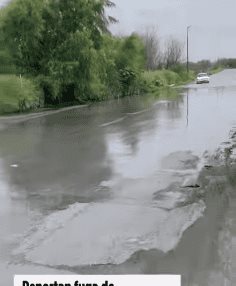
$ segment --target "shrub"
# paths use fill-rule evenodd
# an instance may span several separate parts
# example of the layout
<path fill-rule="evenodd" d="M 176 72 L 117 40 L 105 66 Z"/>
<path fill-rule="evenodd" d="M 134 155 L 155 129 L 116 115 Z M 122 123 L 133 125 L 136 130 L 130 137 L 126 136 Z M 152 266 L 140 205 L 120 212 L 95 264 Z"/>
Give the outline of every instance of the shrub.
<path fill-rule="evenodd" d="M 7 113 L 26 111 L 32 109 L 38 108 L 41 103 L 41 99 L 42 95 L 39 87 L 36 82 L 32 81 L 31 79 L 25 78 L 20 79 L 18 76 L 12 75 L 0 75 L 0 83 L 1 87 L 0 94 L 0 114 Z"/>

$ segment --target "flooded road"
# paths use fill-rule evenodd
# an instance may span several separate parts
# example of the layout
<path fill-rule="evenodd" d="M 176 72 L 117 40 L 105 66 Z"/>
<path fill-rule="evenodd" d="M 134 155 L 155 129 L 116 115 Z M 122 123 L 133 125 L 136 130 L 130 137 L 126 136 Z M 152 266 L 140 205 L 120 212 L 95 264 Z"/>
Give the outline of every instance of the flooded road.
<path fill-rule="evenodd" d="M 227 70 L 213 76 L 209 85 L 190 85 L 176 98 L 161 96 L 165 99 L 150 96 L 129 98 L 94 105 L 82 108 L 75 108 L 49 115 L 33 118 L 6 126 L 4 120 L 0 121 L 1 128 L 0 135 L 0 272 L 5 286 L 12 285 L 12 274 L 90 273 L 95 274 L 137 273 L 152 274 L 183 274 L 183 285 L 199 286 L 204 285 L 233 285 L 236 262 L 235 193 L 234 144 L 236 120 L 236 70 Z"/>

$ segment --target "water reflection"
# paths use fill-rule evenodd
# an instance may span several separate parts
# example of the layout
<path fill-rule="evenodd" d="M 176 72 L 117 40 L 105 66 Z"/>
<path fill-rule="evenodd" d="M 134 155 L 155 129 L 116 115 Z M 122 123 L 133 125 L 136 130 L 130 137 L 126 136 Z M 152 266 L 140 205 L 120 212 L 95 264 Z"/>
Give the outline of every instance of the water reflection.
<path fill-rule="evenodd" d="M 115 151 L 114 137 L 120 138 L 119 145 L 124 149 L 129 148 L 130 152 L 125 161 L 132 161 L 140 148 L 139 144 L 145 136 L 151 135 L 158 127 L 159 121 L 166 120 L 169 116 L 173 120 L 181 114 L 179 110 L 180 101 L 173 101 L 155 105 L 156 97 L 135 97 L 93 105 L 88 108 L 73 110 L 31 120 L 14 125 L 1 132 L 0 153 L 4 161 L 4 167 L 10 178 L 11 184 L 14 188 L 14 192 L 19 192 L 18 196 L 29 201 L 33 209 L 46 209 L 51 210 L 64 208 L 75 201 L 86 202 L 95 200 L 94 190 L 99 187 L 101 182 L 110 180 L 115 168 L 112 164 L 117 164 L 113 160 L 110 150 Z M 126 119 L 122 121 L 104 128 L 100 126 L 122 117 Z M 12 168 L 11 164 L 17 164 L 19 168 Z"/>
<path fill-rule="evenodd" d="M 176 198 L 182 202 L 181 180 L 199 169 L 195 165 L 188 170 L 177 170 L 173 157 L 183 164 L 183 153 L 197 158 L 197 163 L 201 163 L 203 153 L 207 150 L 213 153 L 221 142 L 225 141 L 235 120 L 235 88 L 208 87 L 204 86 L 198 88 L 190 88 L 176 99 L 150 96 L 128 98 L 92 105 L 87 108 L 72 110 L 36 119 L 15 125 L 1 132 L 0 153 L 2 160 L 1 170 L 7 180 L 1 178 L 2 183 L 6 181 L 6 192 L 12 194 L 7 198 L 9 211 L 17 202 L 28 211 L 29 218 L 34 217 L 30 211 L 38 212 L 44 215 L 51 211 L 53 215 L 45 218 L 35 234 L 36 247 L 25 254 L 30 261 L 36 262 L 41 254 L 45 263 L 56 267 L 61 264 L 69 242 L 65 238 L 63 242 L 60 237 L 71 237 L 70 246 L 86 244 L 86 252 L 79 257 L 71 246 L 71 257 L 67 256 L 68 267 L 75 267 L 80 263 L 109 262 L 118 263 L 129 260 L 117 267 L 107 266 L 97 266 L 93 271 L 132 273 L 158 273 L 167 271 L 182 272 L 189 281 L 197 279 L 193 273 L 194 264 L 199 266 L 200 258 L 192 259 L 204 241 L 203 235 L 196 247 L 191 247 L 190 242 L 195 243 L 194 236 L 201 228 L 207 233 L 208 222 L 204 220 L 195 225 L 195 229 L 188 239 L 181 240 L 183 232 L 203 214 L 204 203 L 198 199 L 186 205 L 176 204 Z M 55 227 L 46 231 L 55 238 L 53 245 L 39 242 L 38 237 L 50 218 L 60 218 L 58 224 L 63 225 L 63 213 L 71 219 L 74 210 L 77 216 L 84 204 L 75 203 L 88 203 L 88 209 L 83 212 L 80 218 L 70 221 L 65 231 L 62 227 L 59 238 L 55 232 Z M 173 199 L 172 213 L 162 207 L 166 197 Z M 206 212 L 210 218 L 218 215 L 211 208 Z M 96 234 L 101 238 L 101 248 L 97 247 Z M 77 229 L 86 229 L 84 236 L 79 235 Z M 45 249 L 55 249 L 54 255 L 49 255 Z M 152 197 L 160 191 L 164 189 L 165 195 Z M 178 182 L 178 193 L 171 190 Z M 192 250 L 188 253 L 183 252 L 186 246 Z M 216 252 L 215 248 L 211 248 L 209 256 Z M 213 233 L 219 235 L 216 224 Z M 202 267 L 198 267 L 197 273 L 202 272 Z M 59 255 L 56 250 L 63 246 Z M 19 168 L 11 168 L 14 163 Z M 107 230 L 108 236 L 102 239 Z M 179 245 L 173 254 L 172 249 Z M 160 249 L 168 251 L 165 255 Z M 190 214 L 194 215 L 190 223 Z M 91 269 L 85 267 L 85 273 Z M 214 198 L 217 205 L 219 198 Z M 87 240 L 86 235 L 92 239 Z"/>
<path fill-rule="evenodd" d="M 32 208 L 41 210 L 45 208 L 54 209 L 63 208 L 72 203 L 78 200 L 90 200 L 91 193 L 94 187 L 104 180 L 108 180 L 111 174 L 111 170 L 109 166 L 109 162 L 106 156 L 106 149 L 103 132 L 94 124 L 94 119 L 91 112 L 87 110 L 77 112 L 73 111 L 62 115 L 49 116 L 23 123 L 2 132 L 0 146 L 1 154 L 4 160 L 4 166 L 10 178 L 11 184 L 16 192 L 24 192 L 25 199 L 29 199 L 32 204 Z M 16 163 L 20 166 L 17 168 L 11 168 L 10 166 Z"/>

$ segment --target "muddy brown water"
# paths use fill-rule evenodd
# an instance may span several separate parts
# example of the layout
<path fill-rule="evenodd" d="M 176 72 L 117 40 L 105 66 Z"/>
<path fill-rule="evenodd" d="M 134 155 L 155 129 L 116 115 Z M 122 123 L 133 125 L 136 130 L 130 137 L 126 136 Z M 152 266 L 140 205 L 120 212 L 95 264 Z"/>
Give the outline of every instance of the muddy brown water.
<path fill-rule="evenodd" d="M 204 285 L 235 285 L 236 251 L 235 205 L 234 128 L 236 124 L 236 70 L 226 70 L 211 77 L 211 83 L 201 85 L 189 84 L 174 100 L 163 94 L 162 99 L 150 96 L 127 98 L 94 105 L 82 108 L 75 108 L 51 114 L 49 113 L 24 120 L 0 119 L 1 130 L 0 135 L 0 274 L 5 286 L 12 285 L 12 274 L 61 274 L 65 273 L 112 274 L 182 274 L 183 285 L 197 286 Z"/>

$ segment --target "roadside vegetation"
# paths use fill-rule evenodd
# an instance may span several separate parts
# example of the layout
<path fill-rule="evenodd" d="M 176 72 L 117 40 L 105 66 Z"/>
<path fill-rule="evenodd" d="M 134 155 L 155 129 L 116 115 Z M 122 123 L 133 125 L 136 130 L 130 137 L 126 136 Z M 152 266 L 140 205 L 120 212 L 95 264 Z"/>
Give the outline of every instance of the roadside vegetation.
<path fill-rule="evenodd" d="M 188 75 L 186 72 L 177 72 L 169 70 L 159 70 L 155 71 L 145 71 L 142 76 L 142 77 L 144 81 L 144 90 L 151 92 L 157 92 L 159 88 L 172 87 L 182 85 L 194 79 L 194 73 L 190 72 Z"/>
<path fill-rule="evenodd" d="M 116 23 L 116 19 L 108 15 L 107 11 L 116 6 L 113 2 L 106 0 L 91 1 L 83 0 L 58 1 L 52 0 L 11 0 L 0 12 L 0 113 L 8 113 L 29 110 L 44 106 L 51 107 L 105 100 L 107 99 L 149 93 L 159 94 L 161 89 L 183 84 L 193 79 L 197 68 L 193 67 L 190 73 L 186 74 L 186 66 L 183 61 L 184 44 L 172 37 L 161 43 L 158 34 L 158 30 L 150 27 L 141 33 L 134 33 L 129 36 L 114 37 L 109 31 L 109 25 Z"/>
<path fill-rule="evenodd" d="M 207 72 L 210 74 L 214 74 L 219 72 L 225 69 L 229 69 L 236 68 L 236 59 L 232 59 L 228 58 L 230 59 L 218 59 L 217 61 L 213 62 L 212 62 L 208 60 L 202 60 L 196 63 L 190 63 L 190 69 L 196 73 L 203 72 Z"/>
<path fill-rule="evenodd" d="M 21 79 L 15 75 L 9 74 L 0 75 L 0 114 L 9 113 L 14 113 L 20 111 L 25 111 L 29 110 L 36 109 L 40 106 L 40 97 L 41 99 L 40 91 L 37 87 L 32 80 L 25 78 Z"/>

